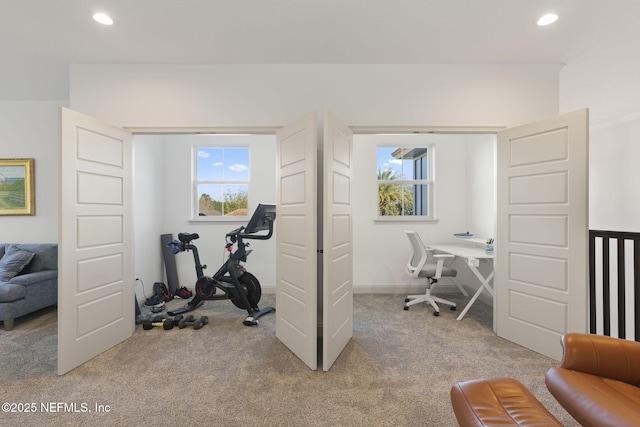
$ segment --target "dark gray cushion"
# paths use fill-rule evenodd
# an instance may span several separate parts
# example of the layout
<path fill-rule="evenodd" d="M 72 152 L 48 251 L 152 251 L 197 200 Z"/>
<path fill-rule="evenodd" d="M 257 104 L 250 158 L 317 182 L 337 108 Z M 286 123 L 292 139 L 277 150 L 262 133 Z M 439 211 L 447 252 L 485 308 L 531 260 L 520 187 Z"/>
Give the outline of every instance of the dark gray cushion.
<path fill-rule="evenodd" d="M 32 260 L 35 254 L 32 252 L 20 249 L 16 246 L 12 244 L 6 246 L 4 255 L 0 261 L 0 282 L 4 282 L 8 281 L 22 271 L 27 264 Z"/>
<path fill-rule="evenodd" d="M 431 277 L 435 276 L 436 272 L 437 264 L 425 264 L 422 269 L 418 275 L 420 277 Z M 457 277 L 457 271 L 447 266 L 443 266 L 441 274 L 441 277 Z"/>

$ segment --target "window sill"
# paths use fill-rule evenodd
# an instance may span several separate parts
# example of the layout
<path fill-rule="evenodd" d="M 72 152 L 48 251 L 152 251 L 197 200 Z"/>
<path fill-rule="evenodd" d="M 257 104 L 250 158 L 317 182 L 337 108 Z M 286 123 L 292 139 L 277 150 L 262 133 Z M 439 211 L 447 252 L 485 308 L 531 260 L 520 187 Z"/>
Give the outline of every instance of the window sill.
<path fill-rule="evenodd" d="M 374 222 L 384 223 L 387 222 L 393 222 L 400 223 L 405 222 L 412 223 L 410 222 L 431 223 L 436 223 L 440 220 L 436 218 L 416 216 L 407 216 L 403 217 L 399 216 L 379 216 L 374 219 Z"/>
<path fill-rule="evenodd" d="M 218 217 L 213 216 L 205 217 L 192 218 L 188 219 L 188 223 L 233 223 L 246 224 L 250 218 L 247 216 L 237 216 L 231 217 L 217 216 Z"/>

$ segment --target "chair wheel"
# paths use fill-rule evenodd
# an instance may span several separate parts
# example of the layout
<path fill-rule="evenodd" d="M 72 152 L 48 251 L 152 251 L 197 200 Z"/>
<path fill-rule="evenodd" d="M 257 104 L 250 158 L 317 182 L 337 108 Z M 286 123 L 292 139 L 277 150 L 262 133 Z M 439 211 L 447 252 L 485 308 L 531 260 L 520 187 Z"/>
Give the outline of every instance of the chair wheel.
<path fill-rule="evenodd" d="M 439 311 L 434 311 L 433 316 L 439 316 L 440 312 L 439 314 Z"/>
<path fill-rule="evenodd" d="M 455 306 L 451 306 L 450 309 L 452 311 L 456 311 L 457 307 Z"/>
<path fill-rule="evenodd" d="M 408 306 L 404 306 L 404 310 L 407 311 L 409 310 L 409 307 Z"/>
<path fill-rule="evenodd" d="M 410 302 L 410 300 L 411 299 L 407 298 L 405 299 L 405 303 Z"/>

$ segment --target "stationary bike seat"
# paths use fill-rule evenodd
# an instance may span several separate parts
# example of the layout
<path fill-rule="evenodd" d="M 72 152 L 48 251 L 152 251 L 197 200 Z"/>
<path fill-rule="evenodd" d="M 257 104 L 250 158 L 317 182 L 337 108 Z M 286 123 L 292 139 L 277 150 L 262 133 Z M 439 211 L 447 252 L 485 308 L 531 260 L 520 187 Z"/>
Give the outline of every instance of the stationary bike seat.
<path fill-rule="evenodd" d="M 183 243 L 188 243 L 199 238 L 199 235 L 196 233 L 179 233 L 178 235 L 178 239 Z"/>

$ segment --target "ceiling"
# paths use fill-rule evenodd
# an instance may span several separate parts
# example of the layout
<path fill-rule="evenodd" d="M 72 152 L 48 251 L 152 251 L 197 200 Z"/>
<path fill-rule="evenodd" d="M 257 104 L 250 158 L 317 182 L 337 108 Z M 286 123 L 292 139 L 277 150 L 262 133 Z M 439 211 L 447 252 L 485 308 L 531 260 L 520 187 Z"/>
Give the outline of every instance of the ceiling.
<path fill-rule="evenodd" d="M 240 64 L 262 63 L 427 64 L 431 63 L 524 64 L 564 64 L 583 39 L 599 26 L 596 19 L 620 16 L 629 5 L 637 12 L 638 0 L 301 0 L 1 0 L 0 5 L 0 82 L 0 99 L 12 98 L 12 92 L 37 91 L 40 86 L 62 85 L 61 94 L 68 93 L 68 64 L 85 63 Z M 535 20 L 551 10 L 561 17 L 557 22 L 547 27 L 538 27 Z M 98 10 L 110 14 L 115 22 L 112 26 L 101 26 L 90 18 Z"/>

